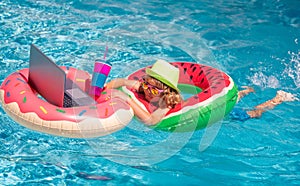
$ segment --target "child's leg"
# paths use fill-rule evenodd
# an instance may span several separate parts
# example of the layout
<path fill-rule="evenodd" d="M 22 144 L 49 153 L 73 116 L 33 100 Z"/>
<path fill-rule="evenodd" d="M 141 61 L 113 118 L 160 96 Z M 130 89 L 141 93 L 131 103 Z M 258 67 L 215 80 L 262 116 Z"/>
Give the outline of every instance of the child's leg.
<path fill-rule="evenodd" d="M 276 96 L 272 99 L 265 102 L 259 105 L 257 105 L 255 110 L 247 111 L 247 114 L 252 118 L 256 118 L 261 117 L 262 113 L 268 110 L 270 110 L 274 108 L 275 106 L 281 104 L 282 102 L 289 101 L 293 101 L 298 99 L 293 95 L 293 94 L 285 92 L 281 90 L 279 92 L 278 90 Z"/>
<path fill-rule="evenodd" d="M 245 96 L 252 92 L 254 92 L 254 89 L 251 87 L 245 86 L 243 86 L 241 87 L 245 89 L 238 92 L 238 101 Z"/>

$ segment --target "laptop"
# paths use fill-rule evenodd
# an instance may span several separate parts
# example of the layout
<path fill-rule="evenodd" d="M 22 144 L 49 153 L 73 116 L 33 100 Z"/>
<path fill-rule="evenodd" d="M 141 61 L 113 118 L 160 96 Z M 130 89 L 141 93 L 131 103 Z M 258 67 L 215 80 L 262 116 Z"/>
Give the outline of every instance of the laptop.
<path fill-rule="evenodd" d="M 60 107 L 70 107 L 81 106 L 95 104 L 97 103 L 87 94 L 76 85 L 71 79 L 67 78 L 65 72 L 49 58 L 43 53 L 34 45 L 32 43 L 30 50 L 29 73 L 29 84 L 45 99 L 50 103 Z"/>

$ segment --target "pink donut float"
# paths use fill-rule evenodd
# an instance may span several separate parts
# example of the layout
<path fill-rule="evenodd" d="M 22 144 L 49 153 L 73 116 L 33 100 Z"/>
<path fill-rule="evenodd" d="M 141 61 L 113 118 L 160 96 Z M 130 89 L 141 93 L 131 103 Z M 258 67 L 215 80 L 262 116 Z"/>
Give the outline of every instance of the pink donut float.
<path fill-rule="evenodd" d="M 34 89 L 32 89 L 28 83 L 28 69 L 24 69 L 13 73 L 4 80 L 0 88 L 0 102 L 5 112 L 15 121 L 24 126 L 33 130 L 60 136 L 76 138 L 88 138 L 102 136 L 110 134 L 123 128 L 130 122 L 134 115 L 133 111 L 126 102 L 118 98 L 111 98 L 112 91 L 119 91 L 117 90 L 111 90 L 103 91 L 100 97 L 97 98 L 97 104 L 93 105 L 68 108 L 58 107 L 49 103 L 38 95 Z M 61 67 L 66 73 L 68 78 L 72 80 L 83 90 L 87 92 L 89 88 L 87 82 L 91 81 L 90 76 L 87 72 L 73 68 Z"/>

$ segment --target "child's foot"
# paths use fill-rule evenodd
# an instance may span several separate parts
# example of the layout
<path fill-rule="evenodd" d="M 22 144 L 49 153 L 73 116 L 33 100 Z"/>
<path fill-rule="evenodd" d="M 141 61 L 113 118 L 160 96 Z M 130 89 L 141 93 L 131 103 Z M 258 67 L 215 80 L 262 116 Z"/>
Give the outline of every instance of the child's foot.
<path fill-rule="evenodd" d="M 247 94 L 253 92 L 255 92 L 253 88 L 248 86 L 243 86 L 241 87 L 245 90 L 241 90 L 243 91 Z"/>
<path fill-rule="evenodd" d="M 254 92 L 254 89 L 251 87 L 246 86 L 242 86 L 243 90 L 239 91 L 238 94 L 238 100 L 236 101 L 238 101 L 245 96 L 252 92 Z"/>
<path fill-rule="evenodd" d="M 283 102 L 286 101 L 293 101 L 298 100 L 293 94 L 280 90 L 278 91 L 277 92 L 276 98 L 281 101 Z"/>

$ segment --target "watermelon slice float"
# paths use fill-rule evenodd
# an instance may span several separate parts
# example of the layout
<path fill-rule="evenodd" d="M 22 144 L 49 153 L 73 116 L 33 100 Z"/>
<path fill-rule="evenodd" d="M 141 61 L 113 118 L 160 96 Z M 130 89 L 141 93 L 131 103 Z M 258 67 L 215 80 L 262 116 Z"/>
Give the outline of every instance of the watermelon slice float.
<path fill-rule="evenodd" d="M 155 129 L 180 132 L 191 131 L 202 129 L 220 120 L 231 111 L 237 101 L 238 95 L 237 87 L 230 76 L 223 72 L 215 68 L 206 65 L 188 62 L 172 62 L 171 64 L 180 69 L 180 75 L 178 88 L 179 88 L 184 98 L 182 102 L 168 112 L 161 122 L 154 126 Z M 150 113 L 153 111 L 153 107 L 136 92 L 132 91 L 127 87 L 123 87 L 123 91 L 129 95 L 133 99 L 144 109 Z M 140 80 L 145 74 L 145 68 L 142 68 L 127 77 L 130 80 Z"/>

